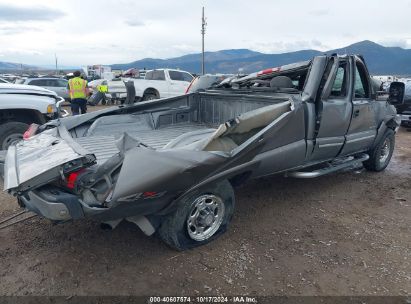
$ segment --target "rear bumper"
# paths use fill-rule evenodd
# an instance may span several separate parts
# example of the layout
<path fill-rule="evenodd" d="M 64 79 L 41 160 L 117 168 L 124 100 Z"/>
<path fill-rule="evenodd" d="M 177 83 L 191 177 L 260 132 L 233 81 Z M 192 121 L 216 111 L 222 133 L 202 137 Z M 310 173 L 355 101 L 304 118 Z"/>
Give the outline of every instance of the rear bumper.
<path fill-rule="evenodd" d="M 68 193 L 62 192 L 56 189 L 51 189 L 44 191 L 30 191 L 19 197 L 21 201 L 27 209 L 53 221 L 65 221 L 67 220 L 83 218 L 84 214 L 81 205 L 76 196 Z"/>

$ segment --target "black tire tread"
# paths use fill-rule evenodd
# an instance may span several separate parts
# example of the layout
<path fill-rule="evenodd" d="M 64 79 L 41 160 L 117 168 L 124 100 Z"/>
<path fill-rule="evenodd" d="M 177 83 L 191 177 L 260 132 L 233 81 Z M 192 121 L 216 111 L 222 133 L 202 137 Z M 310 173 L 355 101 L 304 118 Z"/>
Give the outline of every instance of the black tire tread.
<path fill-rule="evenodd" d="M 231 220 L 235 204 L 234 191 L 230 183 L 226 179 L 225 181 L 220 182 L 213 187 L 207 187 L 203 189 L 195 191 L 190 195 L 178 202 L 176 210 L 165 218 L 162 222 L 157 232 L 157 234 L 163 242 L 164 241 L 169 246 L 176 250 L 181 251 L 205 244 L 215 239 L 226 231 L 228 224 Z M 228 210 L 226 205 L 226 220 L 222 224 L 220 228 L 213 236 L 206 240 L 201 242 L 191 243 L 191 244 L 182 242 L 179 233 L 181 224 L 185 225 L 186 210 L 187 206 L 190 206 L 191 201 L 197 196 L 204 193 L 213 193 L 223 195 L 223 198 L 232 200 L 231 210 Z"/>
<path fill-rule="evenodd" d="M 368 152 L 370 158 L 366 161 L 363 164 L 366 169 L 370 171 L 379 172 L 384 170 L 387 166 L 391 158 L 394 149 L 395 143 L 395 134 L 394 130 L 388 128 L 378 144 Z M 389 158 L 386 164 L 382 167 L 380 167 L 380 162 L 379 164 L 378 158 L 379 152 L 384 142 L 387 137 L 391 137 L 391 150 Z"/>
<path fill-rule="evenodd" d="M 7 136 L 14 133 L 18 133 L 22 134 L 28 129 L 29 125 L 25 123 L 21 122 L 7 122 L 0 125 L 0 151 L 3 145 L 3 142 Z"/>

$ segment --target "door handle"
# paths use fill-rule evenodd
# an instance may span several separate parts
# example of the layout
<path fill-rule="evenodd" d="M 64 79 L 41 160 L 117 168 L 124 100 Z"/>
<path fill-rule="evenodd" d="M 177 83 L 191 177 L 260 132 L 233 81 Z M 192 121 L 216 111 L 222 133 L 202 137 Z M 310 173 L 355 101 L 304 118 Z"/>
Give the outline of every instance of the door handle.
<path fill-rule="evenodd" d="M 354 117 L 358 117 L 360 113 L 360 110 L 358 109 L 356 110 L 355 110 L 353 115 Z"/>

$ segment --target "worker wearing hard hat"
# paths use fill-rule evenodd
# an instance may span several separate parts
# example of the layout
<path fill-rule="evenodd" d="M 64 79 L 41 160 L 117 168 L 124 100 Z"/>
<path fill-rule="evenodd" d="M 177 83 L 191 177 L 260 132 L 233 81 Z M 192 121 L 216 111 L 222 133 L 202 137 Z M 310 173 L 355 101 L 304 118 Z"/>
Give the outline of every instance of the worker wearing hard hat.
<path fill-rule="evenodd" d="M 81 78 L 81 71 L 76 71 L 72 74 L 75 76 L 68 81 L 68 85 L 69 93 L 71 101 L 71 105 L 72 115 L 76 115 L 83 114 L 87 112 L 87 97 L 89 94 L 88 86 L 87 85 L 87 81 Z"/>

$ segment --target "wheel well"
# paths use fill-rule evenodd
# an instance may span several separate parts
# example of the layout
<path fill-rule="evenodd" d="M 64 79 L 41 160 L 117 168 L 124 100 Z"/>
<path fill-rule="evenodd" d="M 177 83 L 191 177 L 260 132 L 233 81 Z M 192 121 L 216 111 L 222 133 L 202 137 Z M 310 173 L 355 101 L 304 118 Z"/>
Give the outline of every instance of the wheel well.
<path fill-rule="evenodd" d="M 252 171 L 247 171 L 239 174 L 228 179 L 228 180 L 232 186 L 233 187 L 237 187 L 245 183 L 250 177 L 252 173 Z"/>
<path fill-rule="evenodd" d="M 46 120 L 43 115 L 39 111 L 35 110 L 25 109 L 9 109 L 5 110 L 0 110 L 0 123 L 6 123 L 4 122 L 14 121 L 21 122 L 29 124 L 34 123 L 41 124 L 45 124 Z"/>
<path fill-rule="evenodd" d="M 393 130 L 395 130 L 395 129 L 398 125 L 395 120 L 396 119 L 390 119 L 386 124 L 388 128 L 389 128 Z"/>
<path fill-rule="evenodd" d="M 156 89 L 152 88 L 148 88 L 144 91 L 143 96 L 150 94 L 154 95 L 159 98 L 160 98 L 160 94 L 159 93 Z"/>

